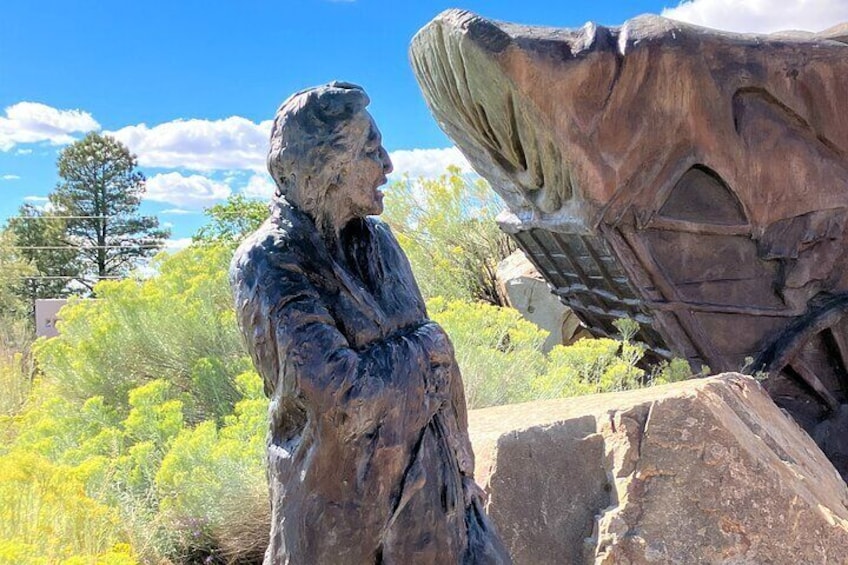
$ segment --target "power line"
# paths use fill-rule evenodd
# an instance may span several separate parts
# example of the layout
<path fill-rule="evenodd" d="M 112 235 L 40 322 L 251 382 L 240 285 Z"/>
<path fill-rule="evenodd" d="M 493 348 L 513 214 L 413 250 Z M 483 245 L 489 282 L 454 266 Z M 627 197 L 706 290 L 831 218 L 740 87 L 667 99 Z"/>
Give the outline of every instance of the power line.
<path fill-rule="evenodd" d="M 7 221 L 13 221 L 21 220 L 25 221 L 34 220 L 83 219 L 128 219 L 124 216 L 112 215 L 48 215 L 38 216 L 11 216 L 6 218 Z M 243 217 L 247 219 L 249 217 L 241 212 L 216 212 L 215 217 Z M 205 212 L 197 212 L 191 211 L 185 215 L 200 215 Z"/>
<path fill-rule="evenodd" d="M 127 276 L 109 275 L 99 276 L 95 275 L 87 276 L 79 275 L 75 276 L 69 275 L 34 275 L 30 276 L 26 275 L 21 275 L 14 277 L 11 277 L 20 280 L 84 280 L 93 278 L 97 278 L 99 280 L 120 280 L 133 277 Z"/>
<path fill-rule="evenodd" d="M 108 245 L 100 246 L 96 245 L 80 246 L 71 245 L 57 246 L 5 246 L 5 249 L 18 250 L 65 250 L 65 249 L 82 251 L 86 250 L 105 249 L 107 250 L 112 249 L 131 250 L 138 249 L 165 249 L 164 243 L 159 245 L 153 244 L 123 245 Z"/>
<path fill-rule="evenodd" d="M 9 220 L 35 220 L 58 219 L 102 219 L 119 218 L 122 216 L 117 216 L 93 215 L 89 216 L 63 215 L 44 215 L 42 216 L 15 216 L 7 218 Z"/>

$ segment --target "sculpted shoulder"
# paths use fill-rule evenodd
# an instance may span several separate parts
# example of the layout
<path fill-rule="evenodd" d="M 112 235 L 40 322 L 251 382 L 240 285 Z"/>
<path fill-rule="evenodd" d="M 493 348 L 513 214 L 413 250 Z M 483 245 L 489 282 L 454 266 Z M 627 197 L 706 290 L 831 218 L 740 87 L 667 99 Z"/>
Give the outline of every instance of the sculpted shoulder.
<path fill-rule="evenodd" d="M 269 218 L 254 232 L 241 243 L 234 254 L 230 267 L 230 281 L 233 288 L 238 284 L 250 284 L 252 278 L 256 276 L 257 272 L 268 268 L 281 260 L 285 261 L 290 259 L 294 248 L 293 241 L 295 237 L 291 223 L 274 218 Z"/>
<path fill-rule="evenodd" d="M 366 218 L 366 220 L 370 227 L 372 233 L 376 234 L 381 240 L 393 242 L 396 246 L 397 244 L 396 239 L 389 225 L 378 217 L 374 216 L 370 216 Z"/>

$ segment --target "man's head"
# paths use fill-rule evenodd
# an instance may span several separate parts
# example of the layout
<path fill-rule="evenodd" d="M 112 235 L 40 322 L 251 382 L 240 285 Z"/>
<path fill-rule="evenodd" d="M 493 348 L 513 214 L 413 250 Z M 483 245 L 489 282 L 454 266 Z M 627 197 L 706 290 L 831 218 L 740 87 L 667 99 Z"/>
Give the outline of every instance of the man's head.
<path fill-rule="evenodd" d="M 361 87 L 344 82 L 333 82 L 325 85 L 304 90 L 289 97 L 277 111 L 271 134 L 271 145 L 268 157 L 269 171 L 277 186 L 277 196 L 282 196 L 323 224 L 330 222 L 338 229 L 351 218 L 382 213 L 382 195 L 376 188 L 386 182 L 386 176 L 393 168 L 382 144 L 380 134 L 370 115 L 365 109 L 370 100 Z"/>

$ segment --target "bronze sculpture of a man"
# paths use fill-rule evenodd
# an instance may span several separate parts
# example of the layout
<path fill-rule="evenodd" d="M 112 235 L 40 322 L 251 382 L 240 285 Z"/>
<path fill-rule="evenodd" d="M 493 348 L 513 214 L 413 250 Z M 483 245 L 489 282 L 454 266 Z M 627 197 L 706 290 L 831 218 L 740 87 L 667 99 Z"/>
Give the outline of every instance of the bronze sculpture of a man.
<path fill-rule="evenodd" d="M 271 538 L 264 563 L 334 563 L 508 563 L 509 558 L 483 510 L 480 490 L 473 480 L 473 456 L 467 432 L 466 409 L 461 379 L 450 341 L 441 328 L 429 319 L 407 260 L 387 226 L 373 217 L 383 211 L 381 187 L 392 167 L 377 128 L 366 107 L 370 100 L 359 86 L 336 82 L 296 93 L 284 102 L 274 119 L 268 165 L 277 187 L 270 218 L 239 247 L 230 270 L 239 323 L 270 400 L 270 431 L 267 450 L 272 511 Z"/>

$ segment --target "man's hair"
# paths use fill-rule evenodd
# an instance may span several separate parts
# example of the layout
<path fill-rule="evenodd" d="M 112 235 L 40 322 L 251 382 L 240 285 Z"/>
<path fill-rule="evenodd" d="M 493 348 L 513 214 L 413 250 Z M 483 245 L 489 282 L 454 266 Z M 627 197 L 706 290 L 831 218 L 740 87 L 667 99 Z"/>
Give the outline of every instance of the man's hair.
<path fill-rule="evenodd" d="M 345 125 L 357 114 L 366 108 L 370 101 L 367 95 L 361 87 L 353 84 L 335 81 L 328 84 L 299 91 L 287 99 L 277 111 L 270 136 L 270 148 L 267 161 L 269 171 L 277 186 L 275 197 L 289 197 L 306 210 L 320 210 L 328 188 L 336 183 L 349 149 Z"/>

